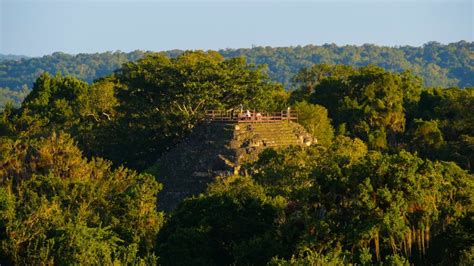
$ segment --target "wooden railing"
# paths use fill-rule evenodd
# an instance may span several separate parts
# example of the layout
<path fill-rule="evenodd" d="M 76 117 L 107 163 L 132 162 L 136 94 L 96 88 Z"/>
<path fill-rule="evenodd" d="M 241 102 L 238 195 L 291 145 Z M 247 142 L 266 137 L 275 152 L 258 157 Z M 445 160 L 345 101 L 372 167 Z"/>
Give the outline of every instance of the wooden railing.
<path fill-rule="evenodd" d="M 241 112 L 221 110 L 207 110 L 205 114 L 206 121 L 219 122 L 226 122 L 249 123 L 267 122 L 290 121 L 298 121 L 298 113 L 293 110 L 289 110 L 278 112 L 262 112 L 250 111 L 250 113 L 245 112 Z"/>

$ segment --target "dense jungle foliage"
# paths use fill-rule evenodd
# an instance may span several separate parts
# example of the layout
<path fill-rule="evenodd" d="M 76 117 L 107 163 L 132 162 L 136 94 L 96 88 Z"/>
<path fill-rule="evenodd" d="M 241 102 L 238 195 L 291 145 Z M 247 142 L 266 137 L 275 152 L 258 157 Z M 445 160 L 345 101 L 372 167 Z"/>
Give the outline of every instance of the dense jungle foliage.
<path fill-rule="evenodd" d="M 386 47 L 367 44 L 360 46 L 349 45 L 339 46 L 332 44 L 327 44 L 320 46 L 312 45 L 292 47 L 256 47 L 249 49 L 228 49 L 217 51 L 226 58 L 245 56 L 248 63 L 259 65 L 264 64 L 268 66 L 268 74 L 272 80 L 281 83 L 288 89 L 292 87 L 291 79 L 303 68 L 307 68 L 314 64 L 340 64 L 356 66 L 376 65 L 393 72 L 401 72 L 405 70 L 409 70 L 416 75 L 423 78 L 425 87 L 474 87 L 474 74 L 473 59 L 474 43 L 461 41 L 445 45 L 434 42 L 427 43 L 421 47 L 402 46 L 398 47 Z M 97 79 L 110 74 L 124 63 L 130 61 L 136 61 L 148 52 L 138 51 L 127 53 L 123 52 L 69 55 L 60 52 L 38 58 L 24 58 L 20 56 L 0 56 L 0 88 L 11 91 L 19 90 L 25 85 L 30 88 L 38 76 L 45 72 L 53 74 L 60 73 L 64 75 L 70 75 L 90 83 Z M 1 98 L 8 98 L 18 105 L 22 99 L 18 99 L 0 91 L 0 109 L 7 102 Z M 180 49 L 163 52 L 172 58 L 184 53 Z"/>
<path fill-rule="evenodd" d="M 32 90 L 19 107 L 8 105 L 0 114 L 0 264 L 35 264 L 228 265 L 343 265 L 347 264 L 426 265 L 471 265 L 474 261 L 474 177 L 472 173 L 474 154 L 474 88 L 426 88 L 421 78 L 409 71 L 391 72 L 374 65 L 361 66 L 318 64 L 302 69 L 291 79 L 293 90 L 289 92 L 271 78 L 264 67 L 247 63 L 243 57 L 225 59 L 219 52 L 198 52 L 169 56 L 163 53 L 150 53 L 135 62 L 125 62 L 118 71 L 90 83 L 68 75 L 42 73 L 34 82 Z M 242 165 L 242 175 L 219 176 L 201 195 L 184 200 L 175 210 L 167 213 L 158 210 L 159 192 L 162 188 L 158 178 L 145 172 L 159 157 L 193 132 L 205 109 L 232 109 L 242 104 L 246 108 L 266 111 L 281 110 L 290 106 L 299 112 L 301 124 L 319 140 L 317 145 L 264 150 L 257 161 Z"/>

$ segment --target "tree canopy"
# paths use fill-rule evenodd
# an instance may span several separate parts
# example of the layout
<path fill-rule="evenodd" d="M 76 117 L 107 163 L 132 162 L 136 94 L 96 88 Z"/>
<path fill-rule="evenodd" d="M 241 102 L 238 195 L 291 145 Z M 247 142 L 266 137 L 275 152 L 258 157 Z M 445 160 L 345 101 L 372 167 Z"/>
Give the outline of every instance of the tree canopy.
<path fill-rule="evenodd" d="M 52 135 L 46 138 L 12 140 L 5 138 L 0 139 L 1 164 L 0 177 L 0 261 L 15 264 L 77 264 L 87 262 L 93 264 L 130 263 L 141 257 L 144 260 L 153 259 L 152 252 L 156 235 L 163 222 L 163 214 L 156 211 L 156 195 L 161 187 L 151 175 L 141 175 L 125 168 L 111 169 L 111 163 L 99 158 L 88 160 L 84 158 L 69 136 L 61 133 Z"/>
<path fill-rule="evenodd" d="M 419 77 L 408 71 L 392 72 L 375 65 L 360 66 L 321 64 L 302 69 L 294 77 L 291 92 L 287 92 L 282 84 L 274 82 L 264 66 L 250 64 L 242 57 L 227 59 L 218 52 L 174 51 L 172 56 L 165 53 L 148 53 L 136 61 L 124 63 L 120 69 L 90 83 L 69 75 L 43 73 L 35 80 L 31 91 L 19 107 L 8 103 L 0 114 L 0 264 L 34 264 L 219 265 L 226 264 L 263 265 L 339 265 L 343 264 L 432 265 L 470 265 L 474 260 L 474 178 L 472 171 L 474 148 L 474 90 L 470 88 L 426 88 Z M 298 133 L 288 127 L 275 127 L 297 139 L 304 136 L 318 139 L 304 145 L 269 148 L 235 167 L 229 159 L 253 152 L 251 145 L 236 149 L 247 137 L 233 143 L 203 139 L 196 129 L 199 123 L 203 132 L 214 131 L 212 136 L 238 137 L 235 130 L 242 130 L 242 124 L 207 127 L 202 115 L 206 109 L 239 110 L 243 108 L 259 111 L 294 110 L 298 111 Z M 187 152 L 177 164 L 184 171 L 167 171 L 167 178 L 195 178 L 190 184 L 209 185 L 202 194 L 185 199 L 173 210 L 162 212 L 157 209 L 163 185 L 158 182 L 161 177 L 145 173 L 162 155 Z M 207 162 L 219 164 L 220 173 L 196 172 L 196 166 Z M 179 198 L 192 188 L 172 188 L 169 196 Z M 428 58 L 442 50 L 439 45 L 429 44 L 422 49 L 429 49 Z M 207 144 L 221 160 L 205 160 Z M 188 147 L 199 142 L 198 149 Z M 180 182 L 166 182 L 172 186 Z"/>

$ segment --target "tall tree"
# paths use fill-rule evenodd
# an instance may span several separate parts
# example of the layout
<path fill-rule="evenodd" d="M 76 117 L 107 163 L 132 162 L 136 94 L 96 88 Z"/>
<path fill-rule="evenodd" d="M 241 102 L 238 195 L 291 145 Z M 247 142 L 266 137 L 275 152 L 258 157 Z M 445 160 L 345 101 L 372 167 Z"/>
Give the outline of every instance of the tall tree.
<path fill-rule="evenodd" d="M 283 88 L 279 85 L 272 83 L 261 67 L 256 67 L 246 64 L 244 58 L 235 58 L 226 60 L 216 52 L 187 52 L 175 58 L 170 58 L 163 54 L 151 54 L 135 63 L 127 63 L 116 75 L 118 83 L 118 93 L 120 118 L 114 131 L 121 140 L 114 143 L 118 145 L 110 147 L 110 157 L 117 161 L 140 169 L 157 159 L 159 154 L 174 144 L 193 129 L 195 125 L 203 116 L 206 109 L 223 109 L 228 110 L 238 107 L 241 103 L 245 108 L 269 111 L 273 108 L 282 108 L 286 101 Z"/>
<path fill-rule="evenodd" d="M 421 81 L 413 77 L 408 72 L 400 74 L 386 72 L 382 68 L 369 66 L 356 69 L 349 67 L 323 65 L 319 68 L 313 67 L 310 75 L 315 78 L 305 77 L 312 84 L 317 80 L 314 91 L 310 96 L 310 101 L 325 106 L 329 111 L 329 115 L 337 126 L 345 126 L 353 136 L 359 137 L 368 142 L 370 147 L 376 149 L 387 149 L 389 144 L 396 144 L 396 134 L 405 130 L 405 120 L 404 103 L 413 105 L 419 93 Z M 304 90 L 307 84 L 303 83 L 300 90 Z"/>

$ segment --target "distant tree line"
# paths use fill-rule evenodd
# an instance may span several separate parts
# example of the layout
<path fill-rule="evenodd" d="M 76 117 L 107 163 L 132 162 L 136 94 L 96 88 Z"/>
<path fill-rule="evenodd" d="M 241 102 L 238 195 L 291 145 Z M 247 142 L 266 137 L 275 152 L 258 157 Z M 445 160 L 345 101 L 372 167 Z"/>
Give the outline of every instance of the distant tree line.
<path fill-rule="evenodd" d="M 0 63 L 1 61 L 12 60 L 17 60 L 26 59 L 30 57 L 19 55 L 14 55 L 10 54 L 4 55 L 5 54 L 0 54 Z"/>
<path fill-rule="evenodd" d="M 298 73 L 300 69 L 309 67 L 314 64 L 341 64 L 355 66 L 377 65 L 389 71 L 398 72 L 409 70 L 415 75 L 421 77 L 426 87 L 474 87 L 474 71 L 472 55 L 474 48 L 474 43 L 462 41 L 445 45 L 434 42 L 427 43 L 421 47 L 402 46 L 398 47 L 387 47 L 367 44 L 360 46 L 349 45 L 339 46 L 332 44 L 289 47 L 257 47 L 249 49 L 229 49 L 217 51 L 227 58 L 244 56 L 249 64 L 267 65 L 270 78 L 284 85 L 288 89 L 292 88 L 292 77 Z M 60 73 L 64 75 L 70 75 L 90 83 L 119 69 L 124 62 L 135 61 L 144 56 L 147 52 L 137 50 L 129 53 L 121 52 L 71 55 L 59 52 L 38 58 L 27 58 L 7 56 L 3 59 L 0 58 L 0 87 L 10 90 L 19 90 L 25 85 L 31 88 L 32 84 L 41 73 L 47 72 L 53 74 Z M 163 52 L 168 56 L 175 57 L 185 52 L 180 50 L 171 50 Z M 15 102 L 16 98 L 9 98 Z"/>

